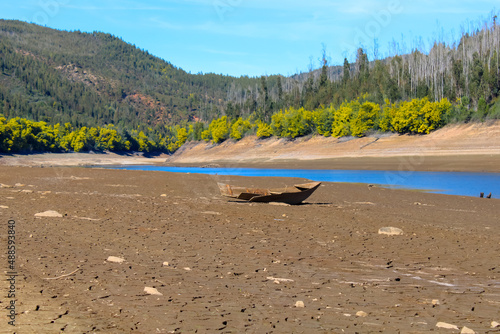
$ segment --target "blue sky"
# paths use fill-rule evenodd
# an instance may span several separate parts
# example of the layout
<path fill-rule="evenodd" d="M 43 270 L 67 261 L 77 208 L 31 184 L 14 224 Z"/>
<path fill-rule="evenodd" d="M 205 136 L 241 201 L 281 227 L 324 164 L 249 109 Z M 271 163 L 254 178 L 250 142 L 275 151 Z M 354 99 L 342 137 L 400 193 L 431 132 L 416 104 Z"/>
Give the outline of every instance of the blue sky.
<path fill-rule="evenodd" d="M 192 73 L 219 73 L 237 76 L 244 75 L 255 76 L 277 74 L 290 75 L 319 67 L 323 45 L 331 65 L 343 64 L 344 56 L 353 62 L 356 48 L 360 45 L 367 49 L 370 60 L 374 58 L 374 40 L 377 39 L 379 58 L 389 55 L 395 48 L 404 51 L 420 45 L 426 48 L 436 39 L 454 41 L 463 29 L 468 30 L 470 26 L 478 26 L 478 21 L 486 19 L 493 10 L 497 12 L 498 0 L 455 1 L 405 0 L 362 0 L 349 3 L 345 1 L 327 0 L 157 0 L 146 1 L 126 0 L 33 0 L 13 1 L 1 0 L 0 18 L 15 19 L 36 23 L 57 29 L 108 32 L 170 62 L 174 65 Z"/>

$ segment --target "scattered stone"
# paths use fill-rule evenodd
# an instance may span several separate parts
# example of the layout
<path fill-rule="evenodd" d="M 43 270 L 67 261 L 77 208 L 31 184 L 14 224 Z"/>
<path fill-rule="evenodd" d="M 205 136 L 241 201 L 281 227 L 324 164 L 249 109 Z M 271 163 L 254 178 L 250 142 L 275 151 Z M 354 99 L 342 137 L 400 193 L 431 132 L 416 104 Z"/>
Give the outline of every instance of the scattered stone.
<path fill-rule="evenodd" d="M 8 209 L 9 207 L 8 206 L 0 205 L 0 208 L 3 209 Z"/>
<path fill-rule="evenodd" d="M 475 334 L 475 331 L 469 328 L 464 326 L 461 331 L 460 333 L 463 334 Z"/>
<path fill-rule="evenodd" d="M 126 260 L 125 259 L 118 257 L 113 256 L 109 256 L 107 259 L 108 262 L 117 263 L 122 263 Z"/>
<path fill-rule="evenodd" d="M 432 305 L 436 305 L 434 306 L 439 305 L 440 305 L 440 304 L 439 300 L 435 299 L 434 299 L 431 301 Z"/>
<path fill-rule="evenodd" d="M 300 308 L 304 308 L 305 306 L 304 302 L 302 301 L 298 301 L 295 303 L 295 307 Z"/>
<path fill-rule="evenodd" d="M 169 262 L 163 262 L 163 266 L 169 266 Z"/>
<path fill-rule="evenodd" d="M 167 197 L 167 194 L 161 194 L 160 197 Z"/>
<path fill-rule="evenodd" d="M 268 280 L 271 280 L 281 282 L 294 282 L 294 280 L 293 279 L 279 278 L 271 277 L 267 277 Z"/>
<path fill-rule="evenodd" d="M 290 204 L 279 202 L 270 202 L 267 204 L 271 205 L 278 206 L 290 206 Z"/>
<path fill-rule="evenodd" d="M 496 321 L 492 321 L 491 324 L 491 328 L 495 328 L 500 327 L 500 323 Z"/>
<path fill-rule="evenodd" d="M 8 185 L 0 183 L 0 188 L 13 188 L 13 186 L 12 185 Z"/>
<path fill-rule="evenodd" d="M 380 234 L 392 236 L 401 235 L 403 234 L 403 230 L 400 229 L 395 227 L 383 227 L 378 230 L 378 234 Z"/>
<path fill-rule="evenodd" d="M 358 311 L 356 314 L 357 317 L 367 317 L 368 315 L 366 312 L 362 311 Z"/>
<path fill-rule="evenodd" d="M 16 183 L 15 186 L 18 187 L 24 187 L 25 185 L 26 184 Z"/>
<path fill-rule="evenodd" d="M 33 193 L 34 191 L 33 190 L 25 189 L 20 192 L 25 193 Z"/>
<path fill-rule="evenodd" d="M 48 211 L 37 213 L 36 212 L 35 217 L 48 217 L 59 218 L 63 217 L 62 214 L 61 214 L 56 211 L 52 210 L 48 210 Z"/>
<path fill-rule="evenodd" d="M 353 316 L 351 314 L 345 313 L 344 312 L 343 316 L 349 317 Z"/>
<path fill-rule="evenodd" d="M 144 290 L 144 292 L 148 294 L 153 295 L 163 296 L 163 294 L 159 292 L 156 288 L 149 287 L 145 287 Z"/>
<path fill-rule="evenodd" d="M 436 327 L 440 328 L 449 329 L 459 330 L 459 328 L 455 325 L 443 322 L 438 322 L 436 325 Z"/>
<path fill-rule="evenodd" d="M 217 215 L 221 215 L 221 214 L 220 212 L 210 211 L 205 211 L 200 213 L 204 214 Z"/>
<path fill-rule="evenodd" d="M 72 218 L 79 219 L 93 221 L 99 221 L 100 219 L 85 217 L 72 216 L 74 217 Z"/>
<path fill-rule="evenodd" d="M 184 267 L 183 269 L 187 271 L 191 271 L 192 269 L 188 267 Z"/>

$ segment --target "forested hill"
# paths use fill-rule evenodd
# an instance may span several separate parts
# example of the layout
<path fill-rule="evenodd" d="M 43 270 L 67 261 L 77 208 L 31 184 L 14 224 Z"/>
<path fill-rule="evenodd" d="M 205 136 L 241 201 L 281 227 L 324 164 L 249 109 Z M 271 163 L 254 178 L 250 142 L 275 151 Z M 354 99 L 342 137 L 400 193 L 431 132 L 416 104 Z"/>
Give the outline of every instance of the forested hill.
<path fill-rule="evenodd" d="M 217 117 L 217 110 L 224 108 L 231 85 L 247 86 L 258 83 L 258 80 L 245 77 L 239 78 L 213 74 L 192 75 L 173 65 L 111 35 L 99 32 L 89 33 L 60 31 L 18 21 L 0 20 L 0 113 L 9 118 L 19 116 L 56 123 L 71 122 L 74 126 L 114 124 L 120 127 L 131 128 L 141 124 L 153 127 L 188 120 L 210 118 L 212 113 Z"/>
<path fill-rule="evenodd" d="M 324 51 L 320 68 L 288 77 L 278 75 L 256 78 L 242 77 L 238 78 L 214 74 L 191 74 L 114 36 L 99 32 L 89 33 L 61 31 L 17 21 L 0 20 L 0 152 L 44 150 L 159 150 L 173 152 L 187 140 L 210 140 L 217 143 L 229 138 L 236 140 L 249 133 L 259 137 L 276 136 L 293 138 L 310 134 L 329 136 L 364 136 L 370 132 L 427 133 L 452 122 L 482 121 L 500 117 L 500 27 L 497 23 L 497 15 L 493 12 L 479 27 L 464 31 L 459 41 L 449 44 L 437 40 L 429 50 L 418 43 L 410 50 L 405 50 L 404 44 L 393 43 L 392 54 L 384 59 L 369 60 L 366 50 L 359 48 L 354 61 L 345 60 L 343 66 L 330 66 Z"/>

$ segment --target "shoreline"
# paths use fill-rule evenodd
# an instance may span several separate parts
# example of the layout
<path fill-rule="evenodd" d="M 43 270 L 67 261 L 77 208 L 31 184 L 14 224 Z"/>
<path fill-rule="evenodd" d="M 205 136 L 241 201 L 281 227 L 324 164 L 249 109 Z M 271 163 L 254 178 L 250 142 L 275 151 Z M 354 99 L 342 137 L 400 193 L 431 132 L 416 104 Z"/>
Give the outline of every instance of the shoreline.
<path fill-rule="evenodd" d="M 500 154 L 488 155 L 479 154 L 475 155 L 470 154 L 468 155 L 452 155 L 448 156 L 438 155 L 391 156 L 389 157 L 349 157 L 327 158 L 311 160 L 285 159 L 249 161 L 214 160 L 207 164 L 199 162 L 166 162 L 164 166 L 181 167 L 200 167 L 209 166 L 225 168 L 258 168 L 277 169 L 340 170 L 380 170 L 409 172 L 413 171 L 432 172 L 466 172 L 489 173 L 500 173 Z"/>
<path fill-rule="evenodd" d="M 166 154 L 147 158 L 139 155 L 120 155 L 112 153 L 43 153 L 45 154 L 22 155 L 6 155 L 0 156 L 0 166 L 48 167 L 87 167 L 135 165 L 148 165 L 182 167 L 202 167 L 207 166 L 229 168 L 253 168 L 288 169 L 376 170 L 399 171 L 426 171 L 500 173 L 500 154 L 426 155 L 421 154 L 415 155 L 383 156 L 342 157 L 337 157 L 307 160 L 301 159 L 262 159 L 244 160 L 218 159 L 186 162 L 177 161 Z"/>
<path fill-rule="evenodd" d="M 193 166 L 200 167 L 207 166 L 263 168 L 374 170 L 409 171 L 481 172 L 500 173 L 500 120 L 484 124 L 465 124 L 448 126 L 426 135 L 416 135 L 380 134 L 359 138 L 346 137 L 340 138 L 317 136 L 302 137 L 291 140 L 275 138 L 259 139 L 255 136 L 248 136 L 236 142 L 229 140 L 217 145 L 204 142 L 187 142 L 173 154 L 159 154 L 129 153 L 125 154 L 107 153 L 51 153 L 24 155 L 0 155 L 0 165 L 17 166 L 88 166 L 111 165 L 139 165 Z"/>

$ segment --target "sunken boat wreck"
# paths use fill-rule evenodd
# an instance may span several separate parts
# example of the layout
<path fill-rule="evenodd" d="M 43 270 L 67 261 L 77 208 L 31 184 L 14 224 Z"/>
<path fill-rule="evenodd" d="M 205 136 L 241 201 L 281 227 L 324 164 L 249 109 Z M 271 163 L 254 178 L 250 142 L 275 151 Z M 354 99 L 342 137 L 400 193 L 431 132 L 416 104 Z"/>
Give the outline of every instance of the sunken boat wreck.
<path fill-rule="evenodd" d="M 302 203 L 306 199 L 320 186 L 321 182 L 309 182 L 311 183 L 299 184 L 289 187 L 273 189 L 251 188 L 234 186 L 222 183 L 218 183 L 219 188 L 222 196 L 229 197 L 252 202 L 279 202 L 294 205 Z"/>

